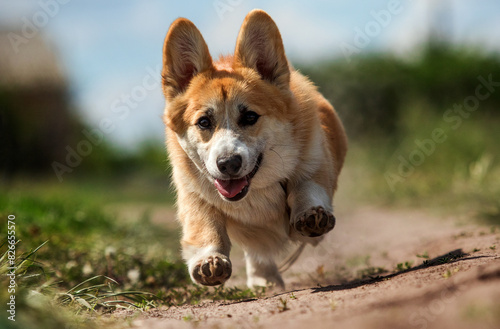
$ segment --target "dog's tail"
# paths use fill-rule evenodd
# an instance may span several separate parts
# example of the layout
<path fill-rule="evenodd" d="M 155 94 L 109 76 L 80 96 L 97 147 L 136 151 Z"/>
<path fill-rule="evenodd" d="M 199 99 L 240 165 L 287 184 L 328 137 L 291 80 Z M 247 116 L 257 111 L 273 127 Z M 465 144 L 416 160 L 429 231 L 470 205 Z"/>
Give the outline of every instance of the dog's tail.
<path fill-rule="evenodd" d="M 298 259 L 305 247 L 306 243 L 302 242 L 299 246 L 295 251 L 291 254 L 279 265 L 278 269 L 280 273 L 282 273 L 289 269 L 296 261 Z"/>

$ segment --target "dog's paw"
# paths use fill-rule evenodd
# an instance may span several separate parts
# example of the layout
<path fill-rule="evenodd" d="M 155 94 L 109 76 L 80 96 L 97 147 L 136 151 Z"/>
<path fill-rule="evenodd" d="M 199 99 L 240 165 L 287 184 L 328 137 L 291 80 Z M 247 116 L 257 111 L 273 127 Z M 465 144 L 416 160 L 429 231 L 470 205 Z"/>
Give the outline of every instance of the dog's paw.
<path fill-rule="evenodd" d="M 195 264 L 192 271 L 192 278 L 198 283 L 203 285 L 212 286 L 219 285 L 223 283 L 228 280 L 231 275 L 232 271 L 232 266 L 230 260 L 226 257 L 221 255 L 219 256 L 208 256 Z"/>
<path fill-rule="evenodd" d="M 328 232 L 334 228 L 336 220 L 333 214 L 327 211 L 321 206 L 317 206 L 309 209 L 297 217 L 297 218 L 293 225 L 295 230 L 304 236 L 311 237 L 317 237 L 322 235 Z"/>

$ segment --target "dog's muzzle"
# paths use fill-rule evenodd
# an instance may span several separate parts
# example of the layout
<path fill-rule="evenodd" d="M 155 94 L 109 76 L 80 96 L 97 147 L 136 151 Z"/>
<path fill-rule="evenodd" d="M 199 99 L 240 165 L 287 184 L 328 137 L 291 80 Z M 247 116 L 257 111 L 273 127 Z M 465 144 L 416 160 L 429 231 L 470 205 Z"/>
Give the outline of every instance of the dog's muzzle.
<path fill-rule="evenodd" d="M 251 180 L 255 175 L 261 165 L 264 156 L 260 154 L 253 170 L 247 175 L 241 178 L 225 180 L 219 179 L 215 179 L 214 185 L 225 200 L 232 201 L 238 201 L 242 199 L 247 195 L 250 186 Z M 241 155 L 228 158 L 223 158 L 220 162 L 218 159 L 217 164 L 221 172 L 230 175 L 234 171 L 238 172 L 241 167 Z"/>

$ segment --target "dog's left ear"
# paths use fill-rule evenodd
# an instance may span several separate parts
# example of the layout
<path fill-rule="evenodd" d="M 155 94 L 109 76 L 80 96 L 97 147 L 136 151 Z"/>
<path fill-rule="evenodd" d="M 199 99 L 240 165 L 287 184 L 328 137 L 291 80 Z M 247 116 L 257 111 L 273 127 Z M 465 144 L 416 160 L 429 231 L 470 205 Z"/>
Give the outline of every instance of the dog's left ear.
<path fill-rule="evenodd" d="M 246 67 L 251 68 L 257 71 L 263 79 L 275 85 L 281 89 L 286 89 L 289 87 L 290 73 L 288 62 L 285 55 L 284 48 L 281 36 L 277 26 L 270 16 L 262 10 L 256 9 L 250 12 L 246 17 L 240 29 L 237 40 L 234 58 L 235 68 L 242 67 Z"/>
<path fill-rule="evenodd" d="M 207 46 L 200 32 L 192 22 L 184 18 L 180 18 L 172 23 L 165 39 L 163 51 L 163 68 L 162 73 L 164 93 L 167 99 L 171 99 L 177 95 L 183 93 L 187 88 L 193 77 L 197 74 L 207 70 L 213 69 L 212 59 Z"/>

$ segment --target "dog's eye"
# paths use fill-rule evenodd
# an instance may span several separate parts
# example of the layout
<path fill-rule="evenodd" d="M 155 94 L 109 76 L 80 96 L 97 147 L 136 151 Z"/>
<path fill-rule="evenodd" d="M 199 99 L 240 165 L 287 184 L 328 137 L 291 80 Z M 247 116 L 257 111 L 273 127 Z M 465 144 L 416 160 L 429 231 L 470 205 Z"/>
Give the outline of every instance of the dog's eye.
<path fill-rule="evenodd" d="M 243 113 L 240 118 L 239 123 L 242 126 L 248 126 L 253 125 L 256 123 L 260 116 L 256 113 L 252 111 L 247 111 Z"/>
<path fill-rule="evenodd" d="M 210 118 L 206 116 L 202 116 L 197 122 L 198 127 L 203 130 L 210 129 L 212 128 L 212 124 Z"/>

